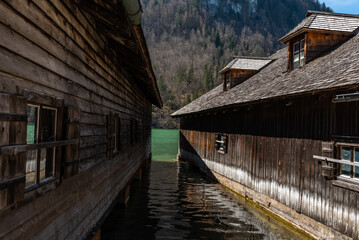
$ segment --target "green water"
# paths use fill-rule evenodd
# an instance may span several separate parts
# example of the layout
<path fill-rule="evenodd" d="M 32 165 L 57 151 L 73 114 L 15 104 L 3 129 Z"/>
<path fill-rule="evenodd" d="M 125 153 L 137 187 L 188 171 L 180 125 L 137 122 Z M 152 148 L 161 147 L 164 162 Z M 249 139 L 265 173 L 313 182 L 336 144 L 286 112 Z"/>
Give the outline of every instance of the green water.
<path fill-rule="evenodd" d="M 152 129 L 152 161 L 166 161 L 166 162 L 175 160 L 178 150 L 178 144 L 179 130 L 165 129 Z"/>
<path fill-rule="evenodd" d="M 126 206 L 118 205 L 110 214 L 102 226 L 101 231 L 101 240 L 113 240 L 122 239 L 126 240 L 169 239 L 188 239 L 195 240 L 199 239 L 228 240 L 247 239 L 254 240 L 271 240 L 304 239 L 303 235 L 272 218 L 236 194 L 230 191 L 217 182 L 211 181 L 201 172 L 191 164 L 184 161 L 175 161 L 178 148 L 179 130 L 172 130 L 152 129 L 152 163 L 144 169 L 141 181 L 134 181 L 131 185 L 131 191 L 130 198 Z"/>

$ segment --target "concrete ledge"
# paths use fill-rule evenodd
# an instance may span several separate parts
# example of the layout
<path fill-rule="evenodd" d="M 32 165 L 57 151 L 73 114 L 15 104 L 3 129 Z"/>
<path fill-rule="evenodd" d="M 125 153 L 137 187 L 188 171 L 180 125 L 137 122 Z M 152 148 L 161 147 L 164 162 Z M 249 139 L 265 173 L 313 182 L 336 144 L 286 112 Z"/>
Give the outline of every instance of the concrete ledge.
<path fill-rule="evenodd" d="M 295 227 L 305 232 L 311 236 L 316 239 L 353 239 L 305 215 L 301 214 L 286 206 L 274 200 L 263 194 L 257 192 L 251 189 L 216 172 L 211 170 L 211 172 L 221 184 L 231 189 L 242 196 L 250 199 L 264 208 Z"/>

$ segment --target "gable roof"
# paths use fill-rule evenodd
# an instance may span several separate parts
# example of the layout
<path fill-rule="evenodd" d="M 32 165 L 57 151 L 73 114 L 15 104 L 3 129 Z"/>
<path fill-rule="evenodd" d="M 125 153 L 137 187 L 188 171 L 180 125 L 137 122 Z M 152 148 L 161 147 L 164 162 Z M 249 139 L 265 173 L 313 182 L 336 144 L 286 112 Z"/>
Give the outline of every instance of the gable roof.
<path fill-rule="evenodd" d="M 306 18 L 293 29 L 279 40 L 279 41 L 283 42 L 287 42 L 289 39 L 306 31 L 331 31 L 343 34 L 353 34 L 355 30 L 359 29 L 359 15 L 345 14 L 340 14 L 324 12 L 312 11 L 307 11 Z"/>
<path fill-rule="evenodd" d="M 272 60 L 268 58 L 249 57 L 243 56 L 235 56 L 231 62 L 219 72 L 221 74 L 229 70 L 253 70 L 257 71 L 261 69 L 270 63 Z"/>
<path fill-rule="evenodd" d="M 323 56 L 316 59 L 299 69 L 287 72 L 287 48 L 283 48 L 269 58 L 276 59 L 271 64 L 258 73 L 242 83 L 224 92 L 222 84 L 172 114 L 175 117 L 202 112 L 240 105 L 266 100 L 274 99 L 279 97 L 296 95 L 308 93 L 315 91 L 321 91 L 347 87 L 352 86 L 359 86 L 359 35 L 356 35 L 335 49 Z"/>

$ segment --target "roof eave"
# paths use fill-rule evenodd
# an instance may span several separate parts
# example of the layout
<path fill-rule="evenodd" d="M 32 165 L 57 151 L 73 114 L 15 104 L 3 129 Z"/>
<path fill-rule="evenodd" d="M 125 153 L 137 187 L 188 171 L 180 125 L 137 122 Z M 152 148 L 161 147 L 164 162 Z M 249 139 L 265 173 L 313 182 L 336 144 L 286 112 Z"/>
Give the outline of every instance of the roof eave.
<path fill-rule="evenodd" d="M 224 73 L 229 71 L 232 69 L 228 68 L 226 68 L 222 69 L 219 73 L 220 74 L 224 74 Z"/>
<path fill-rule="evenodd" d="M 353 84 L 349 85 L 337 87 L 335 87 L 324 89 L 319 89 L 297 93 L 294 93 L 278 96 L 267 98 L 259 99 L 251 101 L 239 103 L 235 103 L 218 107 L 207 109 L 201 110 L 201 111 L 185 113 L 181 114 L 176 114 L 176 112 L 172 114 L 171 115 L 172 118 L 178 118 L 191 116 L 201 114 L 205 114 L 211 112 L 215 112 L 221 110 L 225 110 L 230 108 L 234 108 L 244 106 L 260 103 L 274 101 L 278 99 L 284 99 L 289 97 L 293 97 L 309 95 L 318 93 L 329 92 L 339 90 L 343 90 L 355 88 L 359 87 L 359 84 Z"/>
<path fill-rule="evenodd" d="M 355 34 L 352 32 L 339 31 L 327 30 L 316 29 L 308 28 L 302 28 L 297 31 L 289 35 L 287 35 L 279 39 L 279 41 L 285 44 L 291 39 L 303 33 L 312 32 L 324 33 L 329 34 L 347 35 L 350 36 Z"/>
<path fill-rule="evenodd" d="M 141 25 L 132 25 L 133 31 L 134 29 L 135 36 L 138 42 L 140 47 L 141 53 L 146 63 L 146 67 L 147 71 L 152 83 L 152 87 L 155 94 L 155 99 L 153 99 L 153 104 L 160 108 L 164 107 L 163 106 L 163 103 L 161 98 L 157 84 L 156 78 L 153 70 L 149 53 L 147 45 L 143 31 Z"/>

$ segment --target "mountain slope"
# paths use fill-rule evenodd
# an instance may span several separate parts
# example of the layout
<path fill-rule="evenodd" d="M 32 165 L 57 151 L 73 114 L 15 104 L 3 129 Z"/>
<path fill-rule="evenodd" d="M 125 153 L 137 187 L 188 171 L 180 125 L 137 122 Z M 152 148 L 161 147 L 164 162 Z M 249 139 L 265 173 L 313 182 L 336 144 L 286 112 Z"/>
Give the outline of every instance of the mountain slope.
<path fill-rule="evenodd" d="M 144 17 L 143 25 L 159 87 L 165 106 L 163 110 L 154 109 L 153 116 L 153 127 L 176 127 L 176 121 L 170 118 L 169 114 L 188 103 L 220 83 L 221 81 L 218 77 L 218 71 L 235 55 L 268 56 L 283 46 L 277 40 L 301 21 L 305 16 L 306 10 L 332 11 L 324 5 L 315 0 L 143 0 Z"/>

